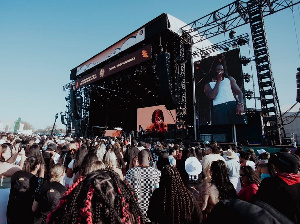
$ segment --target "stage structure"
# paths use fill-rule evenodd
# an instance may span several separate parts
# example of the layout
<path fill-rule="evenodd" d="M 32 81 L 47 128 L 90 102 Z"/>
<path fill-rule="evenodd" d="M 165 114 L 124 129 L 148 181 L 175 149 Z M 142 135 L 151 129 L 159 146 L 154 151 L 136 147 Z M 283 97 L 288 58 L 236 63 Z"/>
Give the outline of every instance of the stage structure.
<path fill-rule="evenodd" d="M 253 47 L 254 51 L 261 104 L 262 130 L 263 135 L 267 144 L 281 144 L 282 140 L 285 136 L 284 126 L 278 97 L 272 72 L 266 34 L 263 17 L 270 15 L 287 8 L 292 9 L 293 6 L 300 3 L 300 1 L 286 0 L 261 1 L 259 0 L 241 1 L 237 0 L 215 11 L 192 22 L 187 25 L 182 27 L 183 36 L 187 35 L 186 41 L 193 40 L 197 37 L 199 42 L 230 31 L 238 27 L 249 23 L 251 31 Z M 229 50 L 221 44 L 205 49 L 199 49 L 192 53 L 194 55 L 198 55 L 204 58 L 211 56 L 211 53 L 215 51 L 219 51 L 223 52 Z M 194 42 L 191 44 L 195 44 L 198 42 Z"/>
<path fill-rule="evenodd" d="M 249 37 L 245 34 L 217 44 L 211 44 L 207 39 L 231 31 L 235 28 L 249 23 L 251 31 L 261 104 L 261 111 L 248 111 L 248 128 L 242 128 L 236 134 L 247 136 L 243 129 L 249 130 L 249 124 L 255 125 L 261 118 L 261 134 L 264 138 L 266 144 L 281 144 L 285 134 L 279 101 L 272 72 L 263 17 L 287 8 L 291 8 L 300 2 L 291 0 L 280 0 L 266 1 L 252 0 L 245 2 L 237 0 L 199 19 L 187 24 L 168 14 L 162 14 L 108 48 L 71 70 L 71 81 L 66 89 L 69 93 L 66 117 L 68 134 L 74 134 L 78 136 L 87 136 L 96 134 L 97 130 L 110 129 L 121 127 L 126 131 L 135 130 L 137 125 L 137 108 L 165 105 L 168 110 L 176 109 L 176 138 L 191 138 L 199 141 L 199 126 L 197 119 L 196 87 L 194 69 L 203 59 L 223 53 L 229 52 L 229 46 L 242 46 L 249 43 Z M 244 91 L 244 96 L 248 99 L 252 98 L 251 91 Z M 241 57 L 241 64 L 249 62 L 249 58 Z M 248 76 L 244 74 L 241 78 L 248 80 Z M 212 125 L 212 129 L 217 128 Z M 257 131 L 254 127 L 253 132 Z"/>
<path fill-rule="evenodd" d="M 137 108 L 164 105 L 167 110 L 176 110 L 176 138 L 186 138 L 188 133 L 193 137 L 193 79 L 192 75 L 193 63 L 197 58 L 192 59 L 191 54 L 195 49 L 210 46 L 210 42 L 206 40 L 192 47 L 190 42 L 183 41 L 180 27 L 187 25 L 173 16 L 166 14 L 162 14 L 98 54 L 71 70 L 70 82 L 66 89 L 69 93 L 66 118 L 68 125 L 68 132 L 77 136 L 83 136 L 100 135 L 103 129 L 113 129 L 120 126 L 126 133 L 137 129 Z"/>

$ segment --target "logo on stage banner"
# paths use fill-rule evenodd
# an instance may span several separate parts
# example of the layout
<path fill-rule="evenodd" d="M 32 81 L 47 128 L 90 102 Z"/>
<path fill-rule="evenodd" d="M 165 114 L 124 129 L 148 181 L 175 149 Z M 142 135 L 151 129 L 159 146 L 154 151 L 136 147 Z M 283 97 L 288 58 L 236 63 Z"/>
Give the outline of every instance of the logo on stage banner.
<path fill-rule="evenodd" d="M 112 46 L 95 56 L 84 63 L 77 67 L 76 72 L 76 76 L 96 66 L 106 60 L 129 48 L 130 47 L 144 40 L 145 40 L 145 28 L 142 28 L 124 38 Z"/>
<path fill-rule="evenodd" d="M 139 64 L 152 58 L 152 49 L 151 45 L 148 45 L 144 47 L 135 52 L 107 65 L 102 68 L 98 69 L 93 73 L 89 74 L 78 80 L 76 82 L 75 88 L 78 89 L 86 85 L 88 85 L 94 82 L 106 77 L 123 70 Z"/>

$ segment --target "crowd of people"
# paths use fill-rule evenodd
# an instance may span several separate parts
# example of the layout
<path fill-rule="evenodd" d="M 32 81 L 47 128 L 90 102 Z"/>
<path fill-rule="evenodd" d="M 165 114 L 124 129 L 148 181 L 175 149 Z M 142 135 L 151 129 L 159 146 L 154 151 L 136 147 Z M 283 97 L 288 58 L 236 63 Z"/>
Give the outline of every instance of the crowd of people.
<path fill-rule="evenodd" d="M 241 147 L 205 142 L 170 142 L 116 138 L 85 138 L 46 136 L 28 136 L 9 133 L 1 133 L 0 138 L 0 224 L 36 223 L 49 223 L 53 224 L 68 223 L 126 223 L 130 224 L 141 223 L 208 223 L 300 223 L 300 178 L 299 169 L 300 148 L 293 151 L 283 148 L 271 154 L 264 150 L 245 150 Z"/>

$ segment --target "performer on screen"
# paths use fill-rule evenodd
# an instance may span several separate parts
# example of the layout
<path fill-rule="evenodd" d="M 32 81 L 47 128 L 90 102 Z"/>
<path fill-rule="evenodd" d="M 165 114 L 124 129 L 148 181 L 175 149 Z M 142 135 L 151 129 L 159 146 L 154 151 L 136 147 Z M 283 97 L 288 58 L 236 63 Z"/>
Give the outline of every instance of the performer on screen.
<path fill-rule="evenodd" d="M 162 111 L 163 110 L 157 109 L 153 112 L 152 117 L 152 123 L 147 129 L 151 130 L 152 132 L 161 133 L 165 132 L 166 130 L 166 124 L 164 122 L 164 116 Z"/>
<path fill-rule="evenodd" d="M 244 109 L 245 111 L 244 104 L 243 93 L 237 84 L 235 79 L 230 76 L 225 76 L 224 72 L 224 68 L 222 64 L 217 64 L 215 72 L 211 82 L 205 84 L 204 89 L 205 94 L 208 98 L 213 100 L 212 125 L 233 124 L 244 124 L 245 122 Z"/>

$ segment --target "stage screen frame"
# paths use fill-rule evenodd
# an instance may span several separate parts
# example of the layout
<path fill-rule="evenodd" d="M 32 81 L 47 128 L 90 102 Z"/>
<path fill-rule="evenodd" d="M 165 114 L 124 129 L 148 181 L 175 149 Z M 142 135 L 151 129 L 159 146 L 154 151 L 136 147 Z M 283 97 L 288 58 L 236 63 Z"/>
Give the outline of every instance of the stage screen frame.
<path fill-rule="evenodd" d="M 223 64 L 225 70 L 224 63 L 227 68 L 228 75 L 233 77 L 236 81 L 237 84 L 244 94 L 244 85 L 243 76 L 242 65 L 240 61 L 240 51 L 238 48 L 233 50 L 203 59 L 194 63 L 195 79 L 195 86 L 196 104 L 196 117 L 198 126 L 209 125 L 213 125 L 212 111 L 213 105 L 212 100 L 208 98 L 205 94 L 204 89 L 205 84 L 210 82 L 213 74 L 216 70 L 217 64 Z M 247 124 L 247 118 L 244 114 L 241 120 L 234 124 Z M 246 112 L 246 101 L 243 93 L 243 101 L 245 110 Z M 234 123 L 223 123 L 218 125 L 231 125 Z"/>
<path fill-rule="evenodd" d="M 176 124 L 176 111 L 175 109 L 171 110 L 166 110 L 168 109 L 164 106 L 166 105 L 157 105 L 159 106 L 155 106 L 140 108 L 137 109 L 137 131 L 139 131 L 139 126 L 141 125 L 144 131 L 147 132 L 151 132 L 151 130 L 146 130 L 153 124 L 152 121 L 152 116 L 155 110 L 161 110 L 163 114 L 164 118 L 165 128 L 167 129 L 165 130 L 167 133 L 168 129 L 168 125 L 171 124 Z"/>

